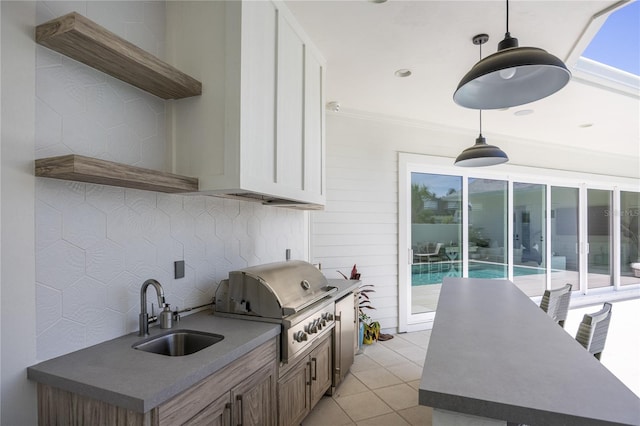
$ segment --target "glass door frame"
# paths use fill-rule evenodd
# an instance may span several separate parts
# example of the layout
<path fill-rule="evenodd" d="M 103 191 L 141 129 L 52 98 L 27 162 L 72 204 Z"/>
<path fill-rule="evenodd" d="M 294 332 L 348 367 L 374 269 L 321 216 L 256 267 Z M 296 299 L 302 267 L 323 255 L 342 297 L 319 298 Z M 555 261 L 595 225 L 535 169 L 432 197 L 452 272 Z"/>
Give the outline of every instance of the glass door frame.
<path fill-rule="evenodd" d="M 581 263 L 580 270 L 580 283 L 581 289 L 580 293 L 585 295 L 592 294 L 606 293 L 612 289 L 617 290 L 622 289 L 620 277 L 621 270 L 619 261 L 621 254 L 621 237 L 620 230 L 621 218 L 620 214 L 621 204 L 620 195 L 621 191 L 639 192 L 640 188 L 634 188 L 624 185 L 609 186 L 604 184 L 594 183 L 586 183 L 581 186 L 580 201 L 580 247 L 581 245 L 580 258 Z M 610 255 L 609 254 L 611 280 L 612 284 L 609 286 L 598 288 L 589 288 L 588 267 L 590 249 L 589 244 L 588 219 L 588 190 L 602 190 L 611 192 L 611 213 L 612 219 L 610 225 L 610 239 L 609 243 Z"/>

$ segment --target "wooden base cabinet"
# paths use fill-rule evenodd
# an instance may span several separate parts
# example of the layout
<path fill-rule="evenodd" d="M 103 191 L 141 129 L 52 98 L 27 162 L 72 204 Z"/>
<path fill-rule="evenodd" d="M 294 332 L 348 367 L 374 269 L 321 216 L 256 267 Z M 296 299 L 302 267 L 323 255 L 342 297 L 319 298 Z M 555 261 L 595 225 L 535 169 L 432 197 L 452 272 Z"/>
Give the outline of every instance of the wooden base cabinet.
<path fill-rule="evenodd" d="M 198 384 L 157 408 L 157 413 L 159 420 L 157 424 L 171 426 L 180 424 L 197 425 L 207 424 L 218 425 L 268 426 L 276 424 L 276 413 L 275 409 L 277 370 L 277 353 L 276 342 L 272 341 L 266 346 L 261 346 Z"/>
<path fill-rule="evenodd" d="M 332 356 L 331 333 L 328 333 L 308 354 L 300 359 L 294 364 L 283 369 L 278 384 L 278 425 L 283 426 L 298 425 L 309 413 L 331 386 L 332 370 Z"/>
<path fill-rule="evenodd" d="M 38 425 L 88 425 L 99 424 L 137 426 L 214 425 L 275 426 L 277 422 L 276 397 L 277 386 L 278 342 L 277 338 L 260 346 L 166 402 L 146 413 L 138 413 L 104 402 L 38 383 Z"/>
<path fill-rule="evenodd" d="M 220 426 L 238 425 L 249 426 L 275 425 L 273 414 L 274 399 L 272 389 L 275 383 L 275 366 L 269 365 L 257 372 L 227 393 L 216 399 L 193 417 L 180 424 L 187 426 L 203 425 Z M 168 421 L 161 421 L 160 425 L 166 424 L 170 425 L 177 420 L 172 418 Z M 198 399 L 206 399 L 206 395 L 201 395 L 202 398 L 196 397 Z"/>

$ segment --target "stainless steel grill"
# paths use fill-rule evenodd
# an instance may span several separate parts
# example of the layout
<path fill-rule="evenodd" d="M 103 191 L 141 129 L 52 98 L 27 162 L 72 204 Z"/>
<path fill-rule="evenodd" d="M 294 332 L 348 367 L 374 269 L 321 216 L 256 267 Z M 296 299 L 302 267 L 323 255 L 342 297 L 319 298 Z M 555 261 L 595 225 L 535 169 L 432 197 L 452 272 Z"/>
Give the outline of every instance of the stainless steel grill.
<path fill-rule="evenodd" d="M 288 362 L 307 347 L 317 338 L 334 328 L 334 304 L 330 296 L 338 290 L 330 285 L 322 273 L 310 263 L 297 260 L 284 261 L 256 266 L 230 272 L 228 280 L 223 280 L 216 291 L 215 308 L 218 315 L 252 320 L 282 323 L 281 344 L 281 357 L 283 362 Z"/>

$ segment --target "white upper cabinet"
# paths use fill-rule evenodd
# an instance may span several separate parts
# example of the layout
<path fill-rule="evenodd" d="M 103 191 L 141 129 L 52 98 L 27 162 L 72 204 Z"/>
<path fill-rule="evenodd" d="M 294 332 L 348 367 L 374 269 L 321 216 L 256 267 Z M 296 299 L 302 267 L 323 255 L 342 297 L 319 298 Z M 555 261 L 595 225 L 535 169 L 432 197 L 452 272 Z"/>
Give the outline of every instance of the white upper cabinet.
<path fill-rule="evenodd" d="M 282 2 L 266 1 L 235 1 L 219 2 L 182 1 L 167 3 L 167 61 L 202 81 L 202 95 L 196 98 L 173 101 L 171 125 L 173 172 L 198 177 L 200 182 L 200 191 L 214 195 L 235 196 L 260 200 L 267 204 L 284 205 L 301 208 L 317 208 L 325 204 L 324 150 L 324 91 L 325 61 Z"/>

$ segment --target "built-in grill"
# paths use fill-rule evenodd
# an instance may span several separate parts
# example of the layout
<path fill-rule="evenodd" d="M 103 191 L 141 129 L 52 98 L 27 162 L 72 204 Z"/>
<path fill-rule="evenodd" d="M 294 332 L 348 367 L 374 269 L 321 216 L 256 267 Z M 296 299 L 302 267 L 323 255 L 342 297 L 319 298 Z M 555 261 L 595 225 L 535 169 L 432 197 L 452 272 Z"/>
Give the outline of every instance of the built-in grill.
<path fill-rule="evenodd" d="M 280 323 L 282 327 L 281 340 L 281 361 L 287 363 L 311 344 L 316 339 L 329 332 L 335 325 L 333 301 L 330 296 L 338 290 L 330 285 L 322 273 L 310 263 L 297 260 L 288 261 L 264 264 L 230 272 L 228 279 L 221 282 L 216 292 L 215 301 L 215 310 L 217 315 L 253 320 Z"/>

